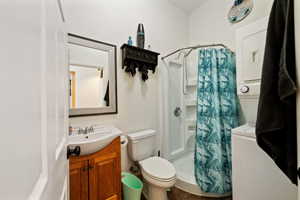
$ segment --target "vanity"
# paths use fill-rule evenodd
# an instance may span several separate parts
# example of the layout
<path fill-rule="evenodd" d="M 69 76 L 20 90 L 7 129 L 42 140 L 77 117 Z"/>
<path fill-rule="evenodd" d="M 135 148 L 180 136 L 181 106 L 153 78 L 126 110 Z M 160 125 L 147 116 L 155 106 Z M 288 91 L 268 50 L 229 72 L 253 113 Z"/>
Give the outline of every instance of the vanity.
<path fill-rule="evenodd" d="M 70 200 L 121 200 L 121 148 L 120 139 L 121 131 L 113 126 L 94 125 L 90 126 L 70 127 L 68 141 L 69 175 Z M 117 108 L 116 46 L 111 44 L 73 34 L 68 34 L 69 60 L 69 103 L 70 109 L 69 113 L 70 117 L 82 117 L 95 115 L 116 114 Z"/>
<path fill-rule="evenodd" d="M 70 200 L 121 200 L 121 182 L 120 145 L 120 137 L 114 139 L 110 144 L 101 150 L 95 153 L 88 155 L 76 157 L 77 156 L 71 156 L 69 170 L 70 168 Z"/>

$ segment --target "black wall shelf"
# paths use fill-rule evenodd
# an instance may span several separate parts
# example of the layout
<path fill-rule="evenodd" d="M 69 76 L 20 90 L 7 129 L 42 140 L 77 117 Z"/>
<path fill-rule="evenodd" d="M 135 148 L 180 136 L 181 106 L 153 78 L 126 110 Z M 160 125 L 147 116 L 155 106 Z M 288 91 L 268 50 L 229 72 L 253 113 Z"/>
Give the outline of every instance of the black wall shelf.
<path fill-rule="evenodd" d="M 136 73 L 136 68 L 140 72 L 142 76 L 142 80 L 146 81 L 148 78 L 148 70 L 151 70 L 154 74 L 156 68 L 158 64 L 158 59 L 159 53 L 136 47 L 125 44 L 121 46 L 122 54 L 122 69 L 126 68 L 125 69 L 125 72 L 130 73 L 133 77 Z"/>

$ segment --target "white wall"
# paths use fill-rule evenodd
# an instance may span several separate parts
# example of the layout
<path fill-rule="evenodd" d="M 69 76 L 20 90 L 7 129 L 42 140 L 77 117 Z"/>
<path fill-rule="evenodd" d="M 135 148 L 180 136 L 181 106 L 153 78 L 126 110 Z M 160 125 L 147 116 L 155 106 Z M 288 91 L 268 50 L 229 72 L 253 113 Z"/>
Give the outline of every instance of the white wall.
<path fill-rule="evenodd" d="M 254 8 L 252 12 L 248 17 L 239 23 L 235 24 L 231 24 L 227 19 L 227 15 L 231 6 L 233 5 L 233 0 L 209 0 L 204 3 L 197 9 L 193 11 L 189 17 L 189 41 L 190 45 L 219 43 L 222 43 L 228 46 L 233 50 L 235 50 L 235 33 L 236 29 L 240 27 L 248 24 L 269 15 L 273 1 L 274 0 L 254 0 Z M 196 61 L 195 56 L 198 51 L 194 51 L 191 57 L 191 62 L 192 66 L 196 66 Z M 190 70 L 191 75 L 195 75 L 195 68 Z"/>
<path fill-rule="evenodd" d="M 232 0 L 210 0 L 202 4 L 201 7 L 192 12 L 189 18 L 189 44 L 198 44 L 223 43 L 234 49 L 235 49 L 235 33 L 236 29 L 268 15 L 272 6 L 273 0 L 254 0 L 254 8 L 252 12 L 248 17 L 239 23 L 235 24 L 231 24 L 227 19 L 227 15 L 231 6 L 234 4 Z"/>
<path fill-rule="evenodd" d="M 188 19 L 185 13 L 171 4 L 166 0 L 131 0 L 127 1 L 121 0 L 112 0 L 108 1 L 104 0 L 67 0 L 65 6 L 67 26 L 69 32 L 109 43 L 116 44 L 118 48 L 118 64 L 117 68 L 118 82 L 118 103 L 119 113 L 115 115 L 75 118 L 70 119 L 71 124 L 90 124 L 101 123 L 114 124 L 126 133 L 142 129 L 152 128 L 159 131 L 160 127 L 160 95 L 159 91 L 162 86 L 159 82 L 159 78 L 162 74 L 161 72 L 164 67 L 161 61 L 155 75 L 150 74 L 149 80 L 144 83 L 141 79 L 139 72 L 133 79 L 121 69 L 121 56 L 120 46 L 128 41 L 128 36 L 132 36 L 135 44 L 135 39 L 138 23 L 143 23 L 145 27 L 146 37 L 146 48 L 150 43 L 152 51 L 157 51 L 163 55 L 174 49 L 187 45 L 188 25 Z"/>

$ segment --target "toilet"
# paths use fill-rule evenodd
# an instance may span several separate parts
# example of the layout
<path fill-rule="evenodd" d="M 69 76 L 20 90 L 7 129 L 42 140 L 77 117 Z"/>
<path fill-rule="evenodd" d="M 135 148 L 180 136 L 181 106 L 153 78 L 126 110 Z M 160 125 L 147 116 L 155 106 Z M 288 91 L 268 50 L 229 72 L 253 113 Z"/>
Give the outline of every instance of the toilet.
<path fill-rule="evenodd" d="M 174 166 L 167 160 L 160 157 L 154 156 L 155 152 L 156 142 L 156 132 L 153 130 L 144 130 L 142 131 L 136 132 L 128 135 L 129 142 L 128 147 L 128 152 L 129 156 L 133 161 L 138 163 L 140 167 L 142 176 L 148 186 L 148 200 L 167 200 L 167 189 L 168 189 L 175 185 L 176 179 L 176 172 Z"/>

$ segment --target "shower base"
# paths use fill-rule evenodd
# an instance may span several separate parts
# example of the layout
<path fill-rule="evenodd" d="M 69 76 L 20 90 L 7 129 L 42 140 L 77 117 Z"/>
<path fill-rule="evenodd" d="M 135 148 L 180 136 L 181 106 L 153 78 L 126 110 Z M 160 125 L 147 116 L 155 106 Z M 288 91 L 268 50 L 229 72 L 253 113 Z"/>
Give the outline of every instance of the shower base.
<path fill-rule="evenodd" d="M 195 179 L 194 172 L 194 152 L 188 152 L 179 158 L 175 160 L 172 162 L 176 170 L 177 180 L 175 186 L 179 189 L 192 194 L 194 195 L 208 197 L 224 197 L 231 196 L 231 193 L 225 195 L 211 194 L 206 193 L 202 191 L 201 190 L 198 186 Z"/>

